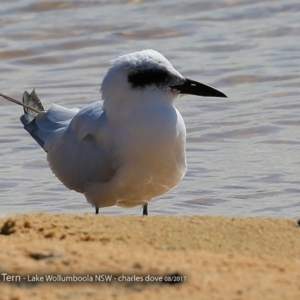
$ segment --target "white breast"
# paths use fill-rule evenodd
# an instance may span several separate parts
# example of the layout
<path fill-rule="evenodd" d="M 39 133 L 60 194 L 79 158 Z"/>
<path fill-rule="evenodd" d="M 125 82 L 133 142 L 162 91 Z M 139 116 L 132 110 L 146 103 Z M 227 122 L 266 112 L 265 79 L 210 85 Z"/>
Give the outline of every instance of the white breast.
<path fill-rule="evenodd" d="M 122 177 L 123 182 L 119 182 L 122 188 L 118 188 L 118 198 L 117 205 L 124 206 L 134 206 L 138 203 L 144 203 L 149 200 L 166 192 L 177 185 L 183 177 L 186 171 L 186 155 L 185 151 L 186 129 L 182 118 L 180 114 L 174 106 L 169 105 L 167 106 L 162 106 L 154 112 L 149 107 L 144 110 L 139 110 L 137 115 L 133 114 L 131 121 L 115 136 L 119 144 L 115 147 L 121 151 L 118 153 L 119 161 L 124 173 Z"/>

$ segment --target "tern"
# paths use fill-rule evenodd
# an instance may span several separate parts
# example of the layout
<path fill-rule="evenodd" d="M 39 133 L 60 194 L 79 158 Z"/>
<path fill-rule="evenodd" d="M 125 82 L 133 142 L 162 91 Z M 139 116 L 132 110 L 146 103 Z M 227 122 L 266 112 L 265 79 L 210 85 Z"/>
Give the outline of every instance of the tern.
<path fill-rule="evenodd" d="M 149 49 L 121 56 L 112 62 L 101 84 L 101 90 L 102 100 L 88 105 L 81 109 L 70 109 L 54 104 L 46 111 L 34 90 L 30 94 L 25 91 L 23 95 L 23 103 L 2 94 L 0 96 L 24 106 L 24 113 L 20 119 L 26 129 L 35 140 L 46 152 L 50 168 L 60 181 L 68 188 L 84 194 L 88 203 L 95 207 L 96 214 L 100 213 L 99 208 L 112 206 L 131 207 L 141 205 L 143 209 L 143 215 L 148 215 L 148 202 L 153 198 L 163 194 L 178 185 L 187 171 L 186 152 L 186 129 L 184 121 L 181 115 L 174 105 L 175 100 L 186 94 L 208 97 L 226 97 L 226 95 L 212 87 L 182 76 L 163 55 L 156 51 Z"/>

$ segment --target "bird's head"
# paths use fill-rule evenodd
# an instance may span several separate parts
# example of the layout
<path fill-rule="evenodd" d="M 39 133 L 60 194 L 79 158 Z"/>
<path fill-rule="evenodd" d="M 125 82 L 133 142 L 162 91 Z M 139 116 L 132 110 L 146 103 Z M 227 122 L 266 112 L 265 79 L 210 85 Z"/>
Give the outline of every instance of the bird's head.
<path fill-rule="evenodd" d="M 101 87 L 102 98 L 104 99 L 105 106 L 109 105 L 118 106 L 122 103 L 130 101 L 141 101 L 150 95 L 154 99 L 166 100 L 172 103 L 181 94 L 188 94 L 207 97 L 226 97 L 226 95 L 212 87 L 186 78 L 180 74 L 162 54 L 154 50 L 145 50 L 121 56 L 112 62 L 112 64 L 103 80 Z"/>

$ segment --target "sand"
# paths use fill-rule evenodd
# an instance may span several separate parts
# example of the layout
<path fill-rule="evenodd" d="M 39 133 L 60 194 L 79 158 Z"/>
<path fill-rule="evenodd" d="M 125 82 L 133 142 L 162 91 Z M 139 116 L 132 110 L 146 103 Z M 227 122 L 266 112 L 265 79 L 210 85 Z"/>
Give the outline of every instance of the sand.
<path fill-rule="evenodd" d="M 147 216 L 116 216 L 55 214 L 41 213 L 6 217 L 0 220 L 0 300 L 43 299 L 210 299 L 256 299 L 300 299 L 300 229 L 294 220 L 270 218 L 249 218 L 206 216 Z"/>

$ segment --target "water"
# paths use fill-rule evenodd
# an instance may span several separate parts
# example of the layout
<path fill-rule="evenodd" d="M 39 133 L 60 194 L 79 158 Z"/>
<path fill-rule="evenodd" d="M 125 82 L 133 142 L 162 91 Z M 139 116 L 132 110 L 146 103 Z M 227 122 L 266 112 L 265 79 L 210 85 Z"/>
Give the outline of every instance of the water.
<path fill-rule="evenodd" d="M 190 78 L 213 85 L 228 95 L 229 99 L 186 96 L 176 103 L 185 120 L 188 131 L 188 173 L 177 188 L 150 202 L 150 214 L 207 214 L 300 217 L 300 136 L 299 68 L 300 28 L 299 22 L 300 8 L 299 1 L 255 1 L 251 0 L 229 1 L 173 1 L 33 1 L 27 0 L 1 1 L 0 11 L 0 91 L 20 100 L 24 90 L 36 89 L 46 108 L 55 103 L 69 107 L 81 107 L 88 103 L 99 100 L 99 85 L 108 67 L 108 62 L 120 55 L 145 48 L 153 48 L 164 54 L 181 73 Z M 0 98 L 0 215 L 6 214 L 43 211 L 80 213 L 93 211 L 82 195 L 68 190 L 57 180 L 48 167 L 45 153 L 24 130 L 18 119 L 22 109 Z M 101 214 L 141 214 L 141 208 L 125 209 L 113 207 L 101 210 Z"/>

